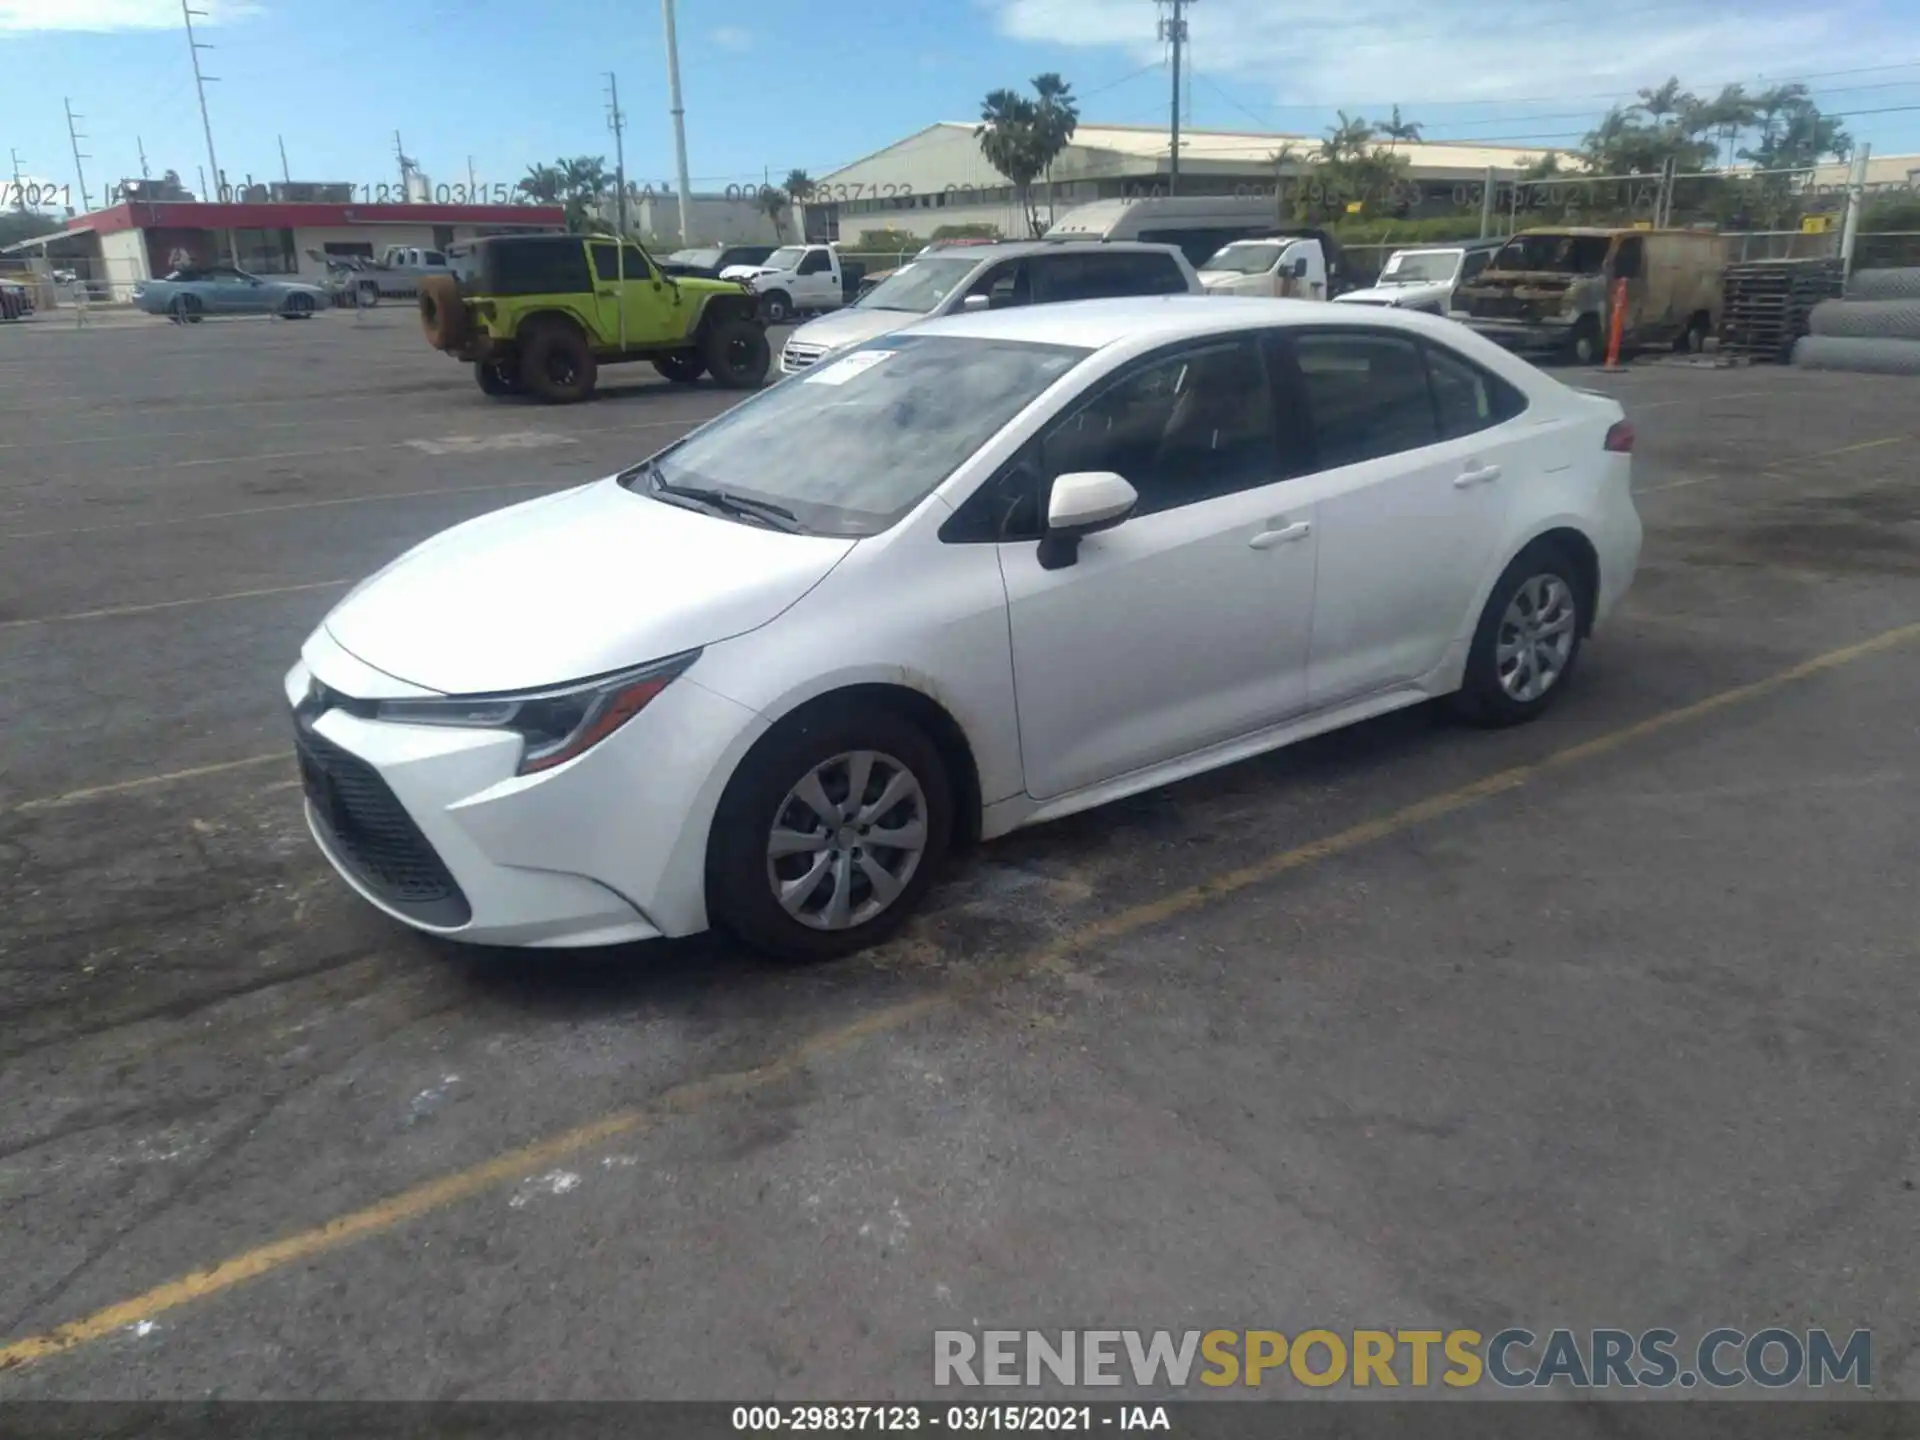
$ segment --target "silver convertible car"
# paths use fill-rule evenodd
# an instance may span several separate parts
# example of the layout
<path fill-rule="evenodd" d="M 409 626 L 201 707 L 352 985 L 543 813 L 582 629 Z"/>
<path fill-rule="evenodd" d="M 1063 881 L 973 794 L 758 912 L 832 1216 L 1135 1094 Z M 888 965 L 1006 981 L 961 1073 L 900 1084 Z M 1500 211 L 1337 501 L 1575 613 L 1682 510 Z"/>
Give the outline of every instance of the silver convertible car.
<path fill-rule="evenodd" d="M 297 280 L 259 277 L 229 266 L 209 266 L 177 270 L 160 280 L 144 282 L 135 287 L 133 299 L 136 306 L 147 313 L 167 316 L 176 323 L 198 323 L 206 315 L 277 313 L 289 319 L 303 319 L 332 303 L 327 291 L 322 287 Z"/>

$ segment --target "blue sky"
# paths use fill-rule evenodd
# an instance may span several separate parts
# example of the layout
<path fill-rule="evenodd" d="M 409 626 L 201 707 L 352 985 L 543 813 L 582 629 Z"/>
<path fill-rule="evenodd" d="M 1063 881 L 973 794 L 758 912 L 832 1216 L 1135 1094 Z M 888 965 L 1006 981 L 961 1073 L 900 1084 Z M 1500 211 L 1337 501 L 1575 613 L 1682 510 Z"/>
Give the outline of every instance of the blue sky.
<path fill-rule="evenodd" d="M 1881 153 L 1920 151 L 1920 4 L 1728 0 L 1345 0 L 1337 6 L 1277 6 L 1270 0 L 1198 0 L 1191 12 L 1195 74 L 1190 122 L 1200 127 L 1318 132 L 1339 108 L 1375 116 L 1396 102 L 1433 137 L 1569 144 L 1612 99 L 1677 72 L 1690 87 L 1806 77 L 1826 108 L 1857 113 L 1847 123 Z M 514 182 L 532 161 L 611 151 L 601 72 L 619 72 L 630 177 L 662 183 L 674 171 L 659 6 L 652 0 L 194 0 L 202 26 L 215 145 L 228 177 L 278 178 L 283 136 L 294 178 L 380 184 L 394 180 L 393 131 L 436 183 L 457 181 Z M 692 176 L 706 190 L 803 167 L 818 176 L 937 119 L 971 119 L 985 90 L 1055 68 L 1076 85 L 1086 120 L 1151 124 L 1165 120 L 1168 81 L 1149 0 L 918 0 L 877 6 L 838 0 L 681 0 L 678 20 Z M 83 116 L 87 180 L 97 202 L 104 184 L 138 172 L 137 136 L 154 175 L 171 166 L 193 187 L 206 157 L 177 0 L 0 0 L 0 164 L 17 147 L 26 176 L 68 185 L 74 178 L 62 100 Z"/>

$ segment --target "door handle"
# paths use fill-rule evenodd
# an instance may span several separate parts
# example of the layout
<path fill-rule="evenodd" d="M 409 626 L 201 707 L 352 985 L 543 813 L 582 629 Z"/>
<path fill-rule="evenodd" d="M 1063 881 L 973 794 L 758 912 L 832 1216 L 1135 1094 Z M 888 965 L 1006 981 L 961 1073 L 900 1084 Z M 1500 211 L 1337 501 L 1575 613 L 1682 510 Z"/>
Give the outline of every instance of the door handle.
<path fill-rule="evenodd" d="M 617 291 L 610 289 L 604 289 L 596 292 L 599 297 L 604 298 L 617 298 Z"/>
<path fill-rule="evenodd" d="M 1477 484 L 1493 482 L 1501 476 L 1501 470 L 1498 464 L 1466 469 L 1453 482 L 1456 488 L 1467 488 Z"/>
<path fill-rule="evenodd" d="M 1310 522 L 1300 521 L 1286 526 L 1261 532 L 1252 537 L 1249 542 L 1251 548 L 1262 550 L 1286 543 L 1306 538 L 1311 532 Z"/>

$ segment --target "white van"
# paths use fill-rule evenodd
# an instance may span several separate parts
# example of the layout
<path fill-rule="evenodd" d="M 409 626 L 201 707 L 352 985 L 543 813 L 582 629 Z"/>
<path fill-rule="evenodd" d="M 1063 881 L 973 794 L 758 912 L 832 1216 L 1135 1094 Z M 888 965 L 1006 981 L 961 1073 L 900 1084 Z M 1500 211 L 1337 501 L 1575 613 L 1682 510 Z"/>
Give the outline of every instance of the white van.
<path fill-rule="evenodd" d="M 1272 198 L 1219 196 L 1178 196 L 1153 199 L 1117 199 L 1094 201 L 1069 209 L 1045 232 L 1048 239 L 1126 240 L 1178 246 L 1196 270 L 1229 241 L 1271 234 L 1283 227 Z"/>

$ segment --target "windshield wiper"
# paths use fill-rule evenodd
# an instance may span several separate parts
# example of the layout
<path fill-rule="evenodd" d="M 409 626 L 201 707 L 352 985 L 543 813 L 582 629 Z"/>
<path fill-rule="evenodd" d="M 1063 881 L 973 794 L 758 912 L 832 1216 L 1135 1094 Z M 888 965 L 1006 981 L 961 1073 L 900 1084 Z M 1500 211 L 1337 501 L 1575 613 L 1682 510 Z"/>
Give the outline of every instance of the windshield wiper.
<path fill-rule="evenodd" d="M 787 533 L 806 533 L 793 511 L 774 503 L 742 496 L 717 488 L 678 485 L 665 480 L 656 465 L 648 464 L 638 471 L 650 484 L 655 493 L 690 501 L 722 514 L 749 518 Z"/>

